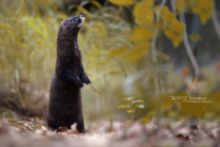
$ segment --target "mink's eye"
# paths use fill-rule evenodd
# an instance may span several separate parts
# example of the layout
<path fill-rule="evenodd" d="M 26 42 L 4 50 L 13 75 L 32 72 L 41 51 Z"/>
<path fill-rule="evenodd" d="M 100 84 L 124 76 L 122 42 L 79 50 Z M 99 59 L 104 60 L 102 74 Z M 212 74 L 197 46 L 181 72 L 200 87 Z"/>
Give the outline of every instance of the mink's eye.
<path fill-rule="evenodd" d="M 70 23 L 77 23 L 77 18 L 76 17 L 72 17 L 70 21 L 72 22 Z"/>
<path fill-rule="evenodd" d="M 77 22 L 80 23 L 83 21 L 79 18 Z"/>

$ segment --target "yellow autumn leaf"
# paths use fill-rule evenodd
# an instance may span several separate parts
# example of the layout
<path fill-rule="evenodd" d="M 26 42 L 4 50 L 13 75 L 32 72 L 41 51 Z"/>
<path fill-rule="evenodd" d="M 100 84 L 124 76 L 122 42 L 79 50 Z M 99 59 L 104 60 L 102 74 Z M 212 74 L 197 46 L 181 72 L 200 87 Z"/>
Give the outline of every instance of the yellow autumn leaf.
<path fill-rule="evenodd" d="M 176 34 L 179 35 L 183 34 L 184 30 L 184 24 L 182 22 L 178 21 L 176 21 L 173 26 L 176 26 L 172 29 L 176 32 L 174 33 L 178 33 Z"/>
<path fill-rule="evenodd" d="M 182 22 L 181 22 L 177 19 L 175 14 L 170 11 L 168 7 L 164 7 L 162 10 L 161 15 L 161 22 L 163 25 L 162 24 L 162 29 L 167 38 L 171 41 L 174 47 L 178 47 L 183 40 L 183 38 L 184 26 Z"/>
<path fill-rule="evenodd" d="M 135 17 L 135 21 L 138 25 L 143 26 L 151 26 L 153 25 L 154 17 L 153 8 L 154 4 L 154 0 L 144 0 L 140 2 L 135 5 L 133 13 L 134 17 Z"/>
<path fill-rule="evenodd" d="M 154 33 L 146 28 L 142 27 L 137 27 L 133 29 L 131 35 L 129 37 L 130 40 L 134 42 L 138 42 L 145 41 L 145 42 L 150 40 L 152 38 L 153 34 Z"/>
<path fill-rule="evenodd" d="M 172 30 L 166 29 L 168 30 L 164 30 L 164 33 L 166 36 L 172 43 L 174 47 L 178 47 L 183 40 L 183 34 L 179 34 Z"/>
<path fill-rule="evenodd" d="M 171 12 L 167 6 L 164 6 L 161 12 L 161 19 L 164 20 L 171 20 L 175 18 L 176 17 L 174 13 Z"/>
<path fill-rule="evenodd" d="M 175 35 L 174 31 L 173 31 L 169 29 L 166 29 L 165 28 L 164 33 L 168 38 L 172 40 L 174 37 L 175 39 Z"/>
<path fill-rule="evenodd" d="M 147 54 L 149 52 L 148 43 L 141 43 L 136 45 L 126 54 L 125 58 L 124 56 L 125 61 L 132 62 L 138 61 L 144 58 Z"/>
<path fill-rule="evenodd" d="M 200 17 L 202 24 L 206 24 L 209 19 L 211 18 L 211 14 L 203 12 L 202 13 L 198 13 L 199 16 L 200 14 Z"/>
<path fill-rule="evenodd" d="M 116 5 L 123 6 L 129 6 L 133 4 L 134 4 L 134 0 L 110 0 L 108 1 Z"/>
<path fill-rule="evenodd" d="M 191 36 L 190 34 L 190 39 L 193 41 L 199 41 L 201 38 L 201 36 L 197 34 L 192 34 Z"/>
<path fill-rule="evenodd" d="M 213 1 L 209 0 L 194 0 L 194 4 L 192 8 L 192 11 L 198 15 L 199 15 L 199 16 L 201 20 L 202 24 L 206 24 L 209 19 L 211 18 L 213 5 Z"/>

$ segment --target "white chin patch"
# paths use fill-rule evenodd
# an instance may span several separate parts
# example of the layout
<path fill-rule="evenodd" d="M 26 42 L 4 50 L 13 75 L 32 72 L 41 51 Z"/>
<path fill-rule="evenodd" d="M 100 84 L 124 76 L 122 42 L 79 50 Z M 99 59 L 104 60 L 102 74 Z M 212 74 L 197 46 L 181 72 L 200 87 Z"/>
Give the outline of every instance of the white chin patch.
<path fill-rule="evenodd" d="M 78 27 L 81 27 L 83 25 L 85 18 L 82 16 L 78 17 L 81 19 L 81 23 L 78 24 Z"/>

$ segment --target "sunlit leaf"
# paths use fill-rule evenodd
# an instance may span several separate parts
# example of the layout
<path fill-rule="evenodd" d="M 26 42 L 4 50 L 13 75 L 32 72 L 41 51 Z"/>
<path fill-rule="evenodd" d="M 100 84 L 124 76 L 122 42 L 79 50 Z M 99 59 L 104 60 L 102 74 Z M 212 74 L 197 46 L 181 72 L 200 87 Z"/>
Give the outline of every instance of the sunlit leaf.
<path fill-rule="evenodd" d="M 171 12 L 168 7 L 164 7 L 162 10 L 161 17 L 162 29 L 164 33 L 167 37 L 168 38 L 172 41 L 174 47 L 178 47 L 183 40 L 184 27 L 183 23 L 178 20 L 177 19 L 174 13 Z"/>
<path fill-rule="evenodd" d="M 133 4 L 134 2 L 134 0 L 109 0 L 109 2 L 110 2 L 117 5 L 122 6 L 129 6 Z"/>
<path fill-rule="evenodd" d="M 130 40 L 136 42 L 140 42 L 138 41 L 142 42 L 140 41 L 145 41 L 145 42 L 150 40 L 152 38 L 153 34 L 153 32 L 143 27 L 137 27 L 135 28 L 134 28 L 130 36 L 129 37 Z"/>
<path fill-rule="evenodd" d="M 201 36 L 197 34 L 192 34 L 191 36 L 190 34 L 190 39 L 193 41 L 199 41 L 201 38 Z"/>
<path fill-rule="evenodd" d="M 194 0 L 194 4 L 192 8 L 192 11 L 200 16 L 200 17 L 202 24 L 206 24 L 209 19 L 211 18 L 213 5 L 213 1 L 209 0 Z"/>
<path fill-rule="evenodd" d="M 154 1 L 152 0 L 144 0 L 136 4 L 136 6 L 134 8 L 133 14 L 135 18 L 135 21 L 138 25 L 143 26 L 151 26 L 153 25 L 154 15 L 153 9 Z"/>

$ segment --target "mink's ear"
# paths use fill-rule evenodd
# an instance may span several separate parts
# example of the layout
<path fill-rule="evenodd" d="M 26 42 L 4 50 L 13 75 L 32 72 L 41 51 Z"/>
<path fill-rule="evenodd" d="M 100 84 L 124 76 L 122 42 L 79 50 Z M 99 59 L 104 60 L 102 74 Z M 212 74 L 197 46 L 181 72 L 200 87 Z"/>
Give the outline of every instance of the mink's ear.
<path fill-rule="evenodd" d="M 66 25 L 64 24 L 65 22 L 65 20 L 63 20 L 60 25 L 60 26 L 64 32 L 66 29 Z"/>
<path fill-rule="evenodd" d="M 60 25 L 63 25 L 65 21 L 66 20 L 63 20 Z"/>

